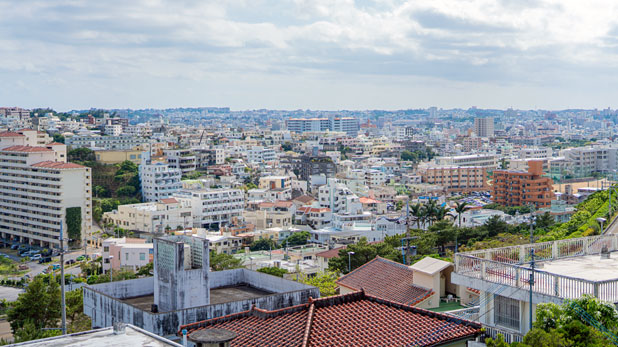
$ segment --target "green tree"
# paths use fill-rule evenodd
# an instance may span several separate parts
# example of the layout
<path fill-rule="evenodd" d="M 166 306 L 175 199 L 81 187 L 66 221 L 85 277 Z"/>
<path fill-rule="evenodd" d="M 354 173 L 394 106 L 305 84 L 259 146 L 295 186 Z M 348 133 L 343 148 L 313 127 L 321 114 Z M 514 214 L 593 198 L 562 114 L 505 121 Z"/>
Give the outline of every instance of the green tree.
<path fill-rule="evenodd" d="M 65 143 L 65 137 L 61 134 L 54 134 L 53 137 L 53 141 L 59 143 Z"/>
<path fill-rule="evenodd" d="M 213 271 L 219 271 L 233 269 L 242 267 L 242 260 L 236 258 L 231 255 L 222 253 L 217 253 L 211 250 L 210 255 L 210 266 Z"/>
<path fill-rule="evenodd" d="M 283 277 L 288 272 L 286 269 L 277 267 L 262 267 L 264 268 L 260 268 L 256 271 L 260 272 L 279 277 Z"/>
<path fill-rule="evenodd" d="M 70 150 L 67 154 L 68 160 L 71 162 L 92 162 L 96 161 L 96 157 L 94 151 L 88 148 L 82 147 L 81 148 L 77 148 Z"/>
<path fill-rule="evenodd" d="M 552 226 L 556 223 L 555 222 L 554 217 L 548 212 L 546 212 L 536 217 L 535 224 L 535 229 L 543 229 L 547 230 Z"/>
<path fill-rule="evenodd" d="M 348 252 L 353 252 L 355 253 L 350 255 L 351 270 L 353 270 L 368 262 L 378 256 L 393 260 L 399 259 L 400 255 L 398 251 L 389 244 L 384 242 L 373 244 L 369 244 L 366 238 L 362 237 L 358 243 L 349 245 L 345 248 L 339 250 L 338 256 L 329 260 L 329 270 L 338 273 L 348 273 Z"/>
<path fill-rule="evenodd" d="M 310 233 L 306 231 L 300 231 L 302 232 L 297 232 L 293 233 L 280 244 L 285 245 L 286 245 L 290 247 L 307 244 L 308 240 L 310 236 Z"/>
<path fill-rule="evenodd" d="M 82 218 L 81 213 L 81 207 L 71 207 L 66 209 L 66 216 L 67 232 L 69 239 L 80 241 L 81 239 Z"/>
<path fill-rule="evenodd" d="M 66 299 L 65 297 L 66 307 L 67 327 L 68 333 L 72 333 L 90 330 L 91 326 L 91 318 L 84 314 L 83 310 L 83 292 L 82 288 L 78 288 L 78 289 L 71 291 L 66 292 Z"/>
<path fill-rule="evenodd" d="M 468 206 L 468 202 L 457 202 L 455 208 L 455 212 L 457 213 L 458 217 L 458 224 L 459 228 L 461 228 L 462 214 L 464 213 Z"/>
<path fill-rule="evenodd" d="M 151 273 L 153 270 L 154 263 L 150 262 L 149 263 L 139 268 L 136 274 L 139 276 L 144 276 L 148 277 L 153 275 Z"/>
<path fill-rule="evenodd" d="M 320 291 L 320 296 L 323 297 L 332 296 L 336 294 L 337 286 L 336 281 L 338 277 L 336 273 L 328 271 L 316 274 L 315 276 L 309 277 L 303 275 L 299 281 L 305 284 L 317 287 Z"/>
<path fill-rule="evenodd" d="M 56 281 L 50 281 L 50 276 L 44 276 L 40 275 L 35 277 L 28 286 L 25 292 L 19 295 L 17 300 L 13 303 L 7 313 L 7 318 L 14 334 L 23 329 L 28 322 L 32 323 L 35 330 L 41 330 L 44 328 L 57 327 L 61 316 L 60 303 L 60 287 Z"/>
<path fill-rule="evenodd" d="M 277 248 L 277 244 L 274 240 L 266 238 L 262 238 L 262 239 L 255 240 L 255 241 L 251 243 L 250 248 L 251 251 L 255 251 L 268 250 L 275 249 Z"/>

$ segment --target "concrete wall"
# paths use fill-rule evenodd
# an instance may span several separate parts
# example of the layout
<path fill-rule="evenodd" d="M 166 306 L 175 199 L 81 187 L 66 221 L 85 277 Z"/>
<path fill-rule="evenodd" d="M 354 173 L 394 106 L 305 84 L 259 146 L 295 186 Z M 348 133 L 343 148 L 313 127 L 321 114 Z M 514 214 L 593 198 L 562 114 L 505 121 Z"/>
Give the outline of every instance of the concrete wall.
<path fill-rule="evenodd" d="M 109 296 L 113 298 L 122 299 L 153 294 L 154 282 L 154 277 L 146 277 L 137 279 L 98 284 L 94 286 L 98 292 Z"/>

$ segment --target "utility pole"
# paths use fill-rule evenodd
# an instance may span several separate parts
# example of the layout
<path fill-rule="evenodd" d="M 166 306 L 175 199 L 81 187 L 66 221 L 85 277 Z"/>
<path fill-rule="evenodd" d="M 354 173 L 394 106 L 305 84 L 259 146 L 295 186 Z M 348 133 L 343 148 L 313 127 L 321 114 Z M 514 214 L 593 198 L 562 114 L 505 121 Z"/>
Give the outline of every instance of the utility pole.
<path fill-rule="evenodd" d="M 533 242 L 534 244 L 533 226 L 533 222 L 532 224 L 533 219 L 531 217 L 530 232 L 530 241 L 531 245 L 530 254 L 531 258 L 530 269 L 531 269 L 529 281 L 530 288 L 529 297 L 529 329 L 532 330 L 533 318 L 533 312 L 532 308 L 533 300 L 534 275 L 535 267 L 534 253 L 534 249 Z"/>
<path fill-rule="evenodd" d="M 63 224 L 61 221 L 60 236 L 60 258 L 61 280 L 61 298 L 62 328 L 62 335 L 66 335 L 66 310 L 65 291 L 65 287 L 64 264 L 64 252 L 65 254 L 63 239 L 64 241 L 63 228 Z"/>

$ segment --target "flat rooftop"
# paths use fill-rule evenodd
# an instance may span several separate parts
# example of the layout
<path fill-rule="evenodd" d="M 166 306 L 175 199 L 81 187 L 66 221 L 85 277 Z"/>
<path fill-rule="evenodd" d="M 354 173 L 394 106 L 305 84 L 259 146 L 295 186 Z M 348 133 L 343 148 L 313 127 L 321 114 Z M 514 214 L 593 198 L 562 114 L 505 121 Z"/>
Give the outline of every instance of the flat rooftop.
<path fill-rule="evenodd" d="M 618 252 L 612 252 L 609 259 L 601 259 L 600 255 L 592 255 L 561 259 L 552 261 L 543 262 L 543 266 L 539 270 L 551 273 L 565 276 L 593 281 L 600 281 L 605 280 L 618 279 Z"/>
<path fill-rule="evenodd" d="M 259 289 L 246 284 L 233 286 L 214 288 L 210 289 L 210 304 L 219 304 L 256 298 L 266 296 L 272 294 L 272 292 Z M 135 297 L 120 300 L 126 303 L 145 311 L 151 311 L 151 306 L 154 302 L 154 295 L 147 295 Z"/>
<path fill-rule="evenodd" d="M 148 346 L 152 347 L 159 346 L 182 346 L 173 342 L 133 326 L 127 326 L 124 334 L 114 334 L 112 327 L 94 330 L 61 336 L 25 342 L 17 345 L 22 346 L 56 347 L 67 346 L 84 347 L 97 346 L 112 347 L 121 345 L 128 346 Z"/>

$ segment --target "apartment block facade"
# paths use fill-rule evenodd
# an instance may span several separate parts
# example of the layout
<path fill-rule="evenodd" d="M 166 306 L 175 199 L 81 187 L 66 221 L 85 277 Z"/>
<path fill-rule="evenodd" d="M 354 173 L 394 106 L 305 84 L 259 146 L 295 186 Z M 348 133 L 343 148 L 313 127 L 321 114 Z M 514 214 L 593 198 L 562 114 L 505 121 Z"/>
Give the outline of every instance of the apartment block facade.
<path fill-rule="evenodd" d="M 143 201 L 152 202 L 171 197 L 171 195 L 181 189 L 182 185 L 181 180 L 182 174 L 181 170 L 173 167 L 166 163 L 151 161 L 149 152 L 142 152 L 142 162 L 139 166 L 139 172 L 141 184 Z"/>
<path fill-rule="evenodd" d="M 0 237 L 44 247 L 59 247 L 61 230 L 65 240 L 72 238 L 78 241 L 83 240 L 91 234 L 92 222 L 91 172 L 90 168 L 75 164 L 57 160 L 57 155 L 52 146 L 46 147 L 38 146 L 16 145 L 5 147 L 0 133 L 0 190 Z M 79 208 L 81 219 L 80 235 L 69 235 L 66 217 L 67 209 Z"/>
<path fill-rule="evenodd" d="M 357 136 L 360 127 L 359 120 L 353 117 L 332 117 L 328 118 L 292 118 L 287 121 L 288 130 L 297 133 L 331 131 L 344 132 L 351 136 Z"/>
<path fill-rule="evenodd" d="M 537 209 L 551 207 L 551 201 L 555 199 L 555 195 L 553 191 L 553 180 L 547 177 L 543 177 L 543 161 L 528 161 L 529 167 L 527 172 L 523 171 L 507 170 L 498 170 L 494 171 L 494 182 L 492 200 L 496 203 L 507 206 L 513 206 L 534 205 Z"/>
<path fill-rule="evenodd" d="M 201 190 L 181 190 L 175 196 L 176 199 L 190 204 L 192 208 L 193 226 L 208 229 L 218 229 L 222 226 L 226 226 L 235 218 L 241 219 L 244 209 L 244 195 L 242 190 L 238 189 L 203 189 Z"/>
<path fill-rule="evenodd" d="M 422 182 L 425 183 L 438 185 L 444 187 L 447 192 L 463 192 L 482 191 L 489 190 L 489 187 L 487 183 L 487 168 L 483 167 L 439 167 L 437 168 L 428 168 L 421 173 Z"/>
<path fill-rule="evenodd" d="M 140 231 L 155 234 L 161 234 L 169 230 L 173 230 L 189 228 L 193 226 L 191 211 L 191 207 L 173 198 L 168 198 L 155 202 L 151 202 L 136 204 L 120 205 L 117 210 L 104 213 L 102 218 L 104 224 L 111 223 L 122 228 L 129 230 Z"/>

